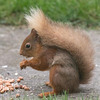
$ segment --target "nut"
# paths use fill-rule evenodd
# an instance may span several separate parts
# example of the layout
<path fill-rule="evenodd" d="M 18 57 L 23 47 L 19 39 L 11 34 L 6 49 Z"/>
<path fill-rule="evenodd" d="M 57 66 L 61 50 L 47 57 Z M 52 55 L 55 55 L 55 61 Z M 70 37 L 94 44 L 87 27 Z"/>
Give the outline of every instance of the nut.
<path fill-rule="evenodd" d="M 21 80 L 19 79 L 17 79 L 18 84 Z"/>
<path fill-rule="evenodd" d="M 9 88 L 13 88 L 13 86 L 11 84 L 10 86 L 6 86 Z"/>
<path fill-rule="evenodd" d="M 12 87 L 8 89 L 11 91 L 14 91 L 14 88 Z"/>
<path fill-rule="evenodd" d="M 22 78 L 24 77 L 20 76 L 19 77 L 17 80 L 18 83 L 13 83 L 16 81 L 13 79 L 5 79 L 7 80 L 0 78 L 0 93 L 3 94 L 5 92 L 10 91 L 14 91 L 14 89 L 24 89 L 25 91 L 29 91 L 30 90 L 29 87 L 28 87 L 25 85 L 20 84 L 22 85 L 17 84 L 22 80 L 24 79 Z M 16 97 L 20 97 L 20 94 L 18 93 L 17 92 Z"/>
<path fill-rule="evenodd" d="M 11 86 L 11 84 L 12 83 L 8 82 L 4 84 L 7 86 Z"/>
<path fill-rule="evenodd" d="M 2 90 L 3 89 L 3 85 L 0 85 L 0 90 Z"/>
<path fill-rule="evenodd" d="M 1 79 L 0 81 L 0 85 L 3 85 L 3 81 Z"/>
<path fill-rule="evenodd" d="M 15 85 L 15 89 L 18 89 L 20 87 L 17 85 Z"/>
<path fill-rule="evenodd" d="M 19 89 L 24 89 L 23 85 L 18 86 L 21 88 Z"/>
<path fill-rule="evenodd" d="M 26 85 L 24 88 L 25 91 L 29 91 L 30 90 Z"/>
<path fill-rule="evenodd" d="M 3 80 L 3 83 L 8 83 L 10 81 L 8 80 Z"/>
<path fill-rule="evenodd" d="M 23 77 L 21 76 L 17 79 L 23 80 Z"/>
<path fill-rule="evenodd" d="M 16 95 L 16 98 L 20 97 L 20 94 L 18 92 Z"/>
<path fill-rule="evenodd" d="M 10 79 L 9 81 L 10 83 L 14 83 L 16 81 L 14 79 Z"/>
<path fill-rule="evenodd" d="M 6 92 L 10 89 L 8 87 L 4 87 L 4 91 Z"/>
<path fill-rule="evenodd" d="M 3 88 L 0 92 L 2 94 L 5 92 Z"/>

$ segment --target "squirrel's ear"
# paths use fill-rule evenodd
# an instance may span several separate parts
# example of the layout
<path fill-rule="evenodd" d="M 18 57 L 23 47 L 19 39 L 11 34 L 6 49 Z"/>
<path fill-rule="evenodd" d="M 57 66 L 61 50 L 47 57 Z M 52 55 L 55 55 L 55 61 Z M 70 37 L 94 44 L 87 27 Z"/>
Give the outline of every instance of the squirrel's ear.
<path fill-rule="evenodd" d="M 35 33 L 36 35 L 37 31 L 33 28 L 31 31 L 31 33 Z"/>
<path fill-rule="evenodd" d="M 32 28 L 31 33 L 30 35 L 34 37 L 37 37 L 38 35 L 36 30 L 34 28 L 33 30 Z"/>
<path fill-rule="evenodd" d="M 39 35 L 38 35 L 36 30 L 33 28 L 31 31 L 31 35 L 34 37 L 36 38 L 34 39 L 38 39 L 39 37 Z"/>

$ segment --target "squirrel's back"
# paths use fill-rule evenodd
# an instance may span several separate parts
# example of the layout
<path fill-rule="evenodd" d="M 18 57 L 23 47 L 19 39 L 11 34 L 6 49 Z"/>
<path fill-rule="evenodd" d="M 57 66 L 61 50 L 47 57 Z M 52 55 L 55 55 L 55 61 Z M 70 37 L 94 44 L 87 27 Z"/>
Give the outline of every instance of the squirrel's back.
<path fill-rule="evenodd" d="M 90 39 L 88 37 L 83 31 L 78 29 L 74 29 L 71 27 L 69 27 L 65 24 L 60 23 L 56 22 L 54 22 L 45 16 L 43 12 L 39 9 L 33 9 L 30 11 L 30 15 L 26 15 L 26 19 L 28 23 L 30 28 L 34 28 L 38 33 L 38 34 L 41 38 L 42 39 L 42 43 L 45 45 L 52 46 L 56 46 L 64 49 L 68 51 L 71 56 L 72 56 L 75 63 L 78 68 L 79 72 L 79 75 L 80 83 L 85 84 L 83 83 L 87 83 L 91 76 L 91 71 L 93 70 L 94 66 L 93 59 L 93 55 L 94 51 L 92 46 L 91 43 Z"/>

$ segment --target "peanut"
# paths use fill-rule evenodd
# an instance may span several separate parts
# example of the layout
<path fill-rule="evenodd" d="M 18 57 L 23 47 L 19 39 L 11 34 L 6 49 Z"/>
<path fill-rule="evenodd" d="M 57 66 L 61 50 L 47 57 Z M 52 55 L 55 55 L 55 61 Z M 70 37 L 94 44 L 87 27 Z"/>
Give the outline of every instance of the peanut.
<path fill-rule="evenodd" d="M 26 85 L 24 88 L 25 91 L 29 91 L 30 90 Z"/>
<path fill-rule="evenodd" d="M 16 98 L 20 97 L 20 94 L 18 92 L 16 95 Z"/>
<path fill-rule="evenodd" d="M 18 79 L 23 80 L 23 77 L 20 76 Z"/>
<path fill-rule="evenodd" d="M 21 80 L 19 79 L 17 79 L 18 84 Z"/>
<path fill-rule="evenodd" d="M 17 85 L 15 85 L 15 89 L 18 89 L 20 87 Z"/>

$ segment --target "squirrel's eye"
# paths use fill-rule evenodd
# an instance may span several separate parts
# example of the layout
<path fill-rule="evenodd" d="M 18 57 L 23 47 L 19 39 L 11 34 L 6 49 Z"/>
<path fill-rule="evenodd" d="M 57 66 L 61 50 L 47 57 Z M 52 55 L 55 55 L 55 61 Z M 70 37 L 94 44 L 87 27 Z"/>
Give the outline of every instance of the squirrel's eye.
<path fill-rule="evenodd" d="M 31 46 L 30 43 L 26 43 L 25 47 L 28 49 L 32 47 Z"/>

